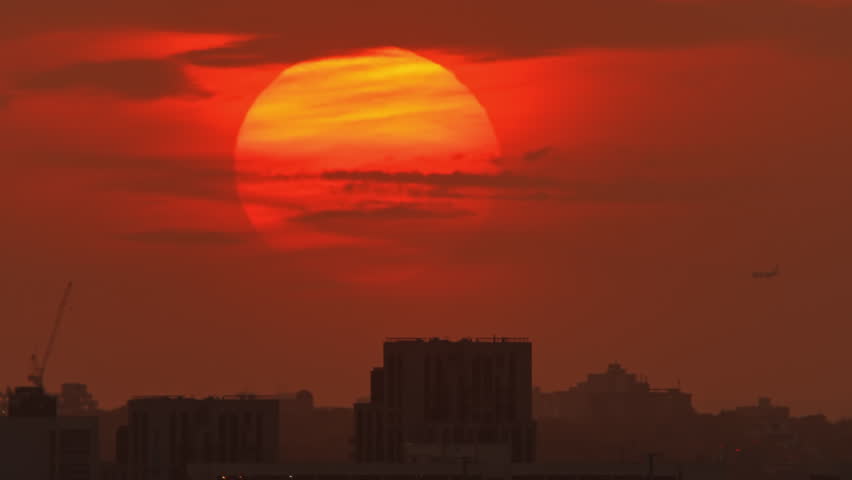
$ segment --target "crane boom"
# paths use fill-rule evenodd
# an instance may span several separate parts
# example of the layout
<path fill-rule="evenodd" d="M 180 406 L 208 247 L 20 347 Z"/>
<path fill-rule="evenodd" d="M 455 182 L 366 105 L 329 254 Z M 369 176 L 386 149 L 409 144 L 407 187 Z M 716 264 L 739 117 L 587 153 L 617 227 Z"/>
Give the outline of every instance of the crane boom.
<path fill-rule="evenodd" d="M 40 362 L 33 355 L 34 371 L 29 377 L 35 386 L 43 388 L 44 382 L 44 378 L 47 362 L 52 352 L 53 347 L 58 329 L 65 311 L 66 306 L 72 289 L 72 282 L 69 281 L 65 289 L 56 313 L 55 319 L 45 351 Z"/>

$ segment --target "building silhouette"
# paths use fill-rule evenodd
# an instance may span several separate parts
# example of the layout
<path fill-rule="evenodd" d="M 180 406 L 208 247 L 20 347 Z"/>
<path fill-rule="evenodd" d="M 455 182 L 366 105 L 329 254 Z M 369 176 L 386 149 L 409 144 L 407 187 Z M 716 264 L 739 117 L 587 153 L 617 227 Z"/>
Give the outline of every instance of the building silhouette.
<path fill-rule="evenodd" d="M 0 478 L 22 480 L 60 479 L 65 480 L 94 480 L 99 478 L 98 437 L 98 418 L 94 416 L 62 417 L 57 415 L 56 396 L 45 393 L 41 387 L 18 387 L 8 395 L 9 415 L 0 417 Z"/>
<path fill-rule="evenodd" d="M 690 395 L 677 388 L 652 388 L 646 379 L 630 372 L 617 363 L 612 363 L 604 372 L 589 374 L 585 380 L 564 391 L 542 392 L 536 389 L 533 396 L 534 409 L 539 428 L 539 458 L 551 461 L 611 461 L 620 462 L 641 461 L 651 452 L 665 452 L 667 457 L 678 459 L 693 459 L 703 447 L 696 445 L 695 432 L 701 430 L 700 421 L 693 408 Z"/>
<path fill-rule="evenodd" d="M 795 426 L 788 407 L 776 405 L 767 397 L 760 397 L 756 405 L 739 406 L 731 410 L 722 410 L 717 418 L 718 430 L 721 434 L 722 458 L 729 463 L 754 466 L 793 461 L 795 456 L 799 462 L 803 460 L 795 451 L 797 446 Z"/>
<path fill-rule="evenodd" d="M 191 465 L 188 470 L 190 480 L 353 480 L 361 479 L 378 480 L 589 480 L 636 480 L 729 479 L 716 468 L 681 467 L 676 465 L 662 463 L 656 466 L 652 476 L 646 464 L 551 464 L 533 463 L 513 464 L 508 471 L 490 470 L 487 465 L 473 463 L 464 468 L 448 463 L 408 464 L 394 463 L 363 463 L 359 464 L 315 463 L 311 464 L 279 464 L 263 465 L 205 464 Z"/>
<path fill-rule="evenodd" d="M 531 343 L 526 339 L 490 337 L 453 341 L 431 338 L 404 338 L 390 339 L 384 343 L 384 366 L 372 370 L 370 378 L 371 395 L 369 403 L 355 404 L 355 445 L 354 458 L 356 462 L 410 463 L 424 461 L 423 452 L 431 452 L 429 461 L 478 461 L 485 451 L 492 452 L 501 444 L 505 449 L 505 462 L 532 462 L 535 454 L 535 424 L 532 417 L 531 394 Z M 446 456 L 450 450 L 452 458 Z"/>
<path fill-rule="evenodd" d="M 8 416 L 13 417 L 53 417 L 57 416 L 57 396 L 45 392 L 43 388 L 36 386 L 21 386 L 14 389 L 8 396 Z"/>
<path fill-rule="evenodd" d="M 558 418 L 575 422 L 585 422 L 594 423 L 620 421 L 630 421 L 634 419 L 653 419 L 658 422 L 682 418 L 694 414 L 691 398 L 691 394 L 685 393 L 678 388 L 652 388 L 647 380 L 627 371 L 618 362 L 608 365 L 606 372 L 589 374 L 586 380 L 566 390 L 543 393 L 537 390 L 534 399 L 535 417 Z"/>
<path fill-rule="evenodd" d="M 98 403 L 89 391 L 86 384 L 78 383 L 62 383 L 61 390 L 58 399 L 58 415 L 65 416 L 98 415 Z"/>
<path fill-rule="evenodd" d="M 546 392 L 531 388 L 531 344 L 525 339 L 491 337 L 453 341 L 431 338 L 388 339 L 384 344 L 383 365 L 370 372 L 370 396 L 356 402 L 354 408 L 317 407 L 309 390 L 265 396 L 248 394 L 202 399 L 163 396 L 136 398 L 113 410 L 101 410 L 84 383 L 65 383 L 57 396 L 36 385 L 5 391 L 0 424 L 0 479 L 31 480 L 174 480 L 205 479 L 332 480 L 351 479 L 417 480 L 462 478 L 534 480 L 580 478 L 592 479 L 769 478 L 852 478 L 852 419 L 831 421 L 823 415 L 791 416 L 790 409 L 762 396 L 755 404 L 724 410 L 716 414 L 695 412 L 691 395 L 676 388 L 653 388 L 647 379 L 614 363 L 564 391 Z"/>
<path fill-rule="evenodd" d="M 274 398 L 260 398 L 250 394 L 231 397 L 197 399 L 181 397 L 151 397 L 131 399 L 128 403 L 129 423 L 126 430 L 119 429 L 116 441 L 117 457 L 120 463 L 126 461 L 129 480 L 176 480 L 185 478 L 187 463 L 239 463 L 244 464 L 276 462 L 279 453 L 278 436 L 278 400 Z"/>

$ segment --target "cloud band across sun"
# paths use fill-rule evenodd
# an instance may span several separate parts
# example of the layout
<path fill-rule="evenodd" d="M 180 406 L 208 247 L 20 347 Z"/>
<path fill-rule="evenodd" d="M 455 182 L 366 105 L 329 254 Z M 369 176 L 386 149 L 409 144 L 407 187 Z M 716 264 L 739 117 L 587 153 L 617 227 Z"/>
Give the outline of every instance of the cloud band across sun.
<path fill-rule="evenodd" d="M 382 48 L 344 57 L 336 57 L 301 63 L 285 70 L 257 99 L 243 122 L 236 148 L 236 171 L 241 178 L 255 180 L 238 183 L 247 214 L 256 228 L 276 246 L 302 245 L 305 232 L 318 218 L 381 219 L 389 222 L 414 218 L 457 222 L 462 217 L 481 215 L 486 207 L 473 201 L 433 200 L 419 199 L 415 205 L 410 190 L 389 182 L 354 182 L 354 178 L 334 178 L 334 172 L 347 172 L 369 176 L 376 171 L 391 175 L 450 175 L 457 171 L 467 175 L 495 174 L 499 169 L 493 160 L 501 153 L 487 114 L 474 95 L 445 68 L 411 52 L 393 48 Z M 287 177 L 287 183 L 273 180 Z"/>

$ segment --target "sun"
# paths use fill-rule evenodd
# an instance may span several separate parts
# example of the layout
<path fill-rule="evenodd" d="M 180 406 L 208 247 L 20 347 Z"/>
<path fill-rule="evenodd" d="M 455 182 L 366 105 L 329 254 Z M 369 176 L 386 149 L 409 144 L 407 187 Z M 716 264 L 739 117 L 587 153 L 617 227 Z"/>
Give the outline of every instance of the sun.
<path fill-rule="evenodd" d="M 499 170 L 495 162 L 501 151 L 488 115 L 473 93 L 446 68 L 410 51 L 388 47 L 346 56 L 306 61 L 285 69 L 258 97 L 246 115 L 239 132 L 235 150 L 235 166 L 241 200 L 252 225 L 274 248 L 291 249 L 358 243 L 399 243 L 400 237 L 423 228 L 458 229 L 487 214 L 488 201 L 474 190 L 446 180 L 456 177 L 494 174 Z"/>

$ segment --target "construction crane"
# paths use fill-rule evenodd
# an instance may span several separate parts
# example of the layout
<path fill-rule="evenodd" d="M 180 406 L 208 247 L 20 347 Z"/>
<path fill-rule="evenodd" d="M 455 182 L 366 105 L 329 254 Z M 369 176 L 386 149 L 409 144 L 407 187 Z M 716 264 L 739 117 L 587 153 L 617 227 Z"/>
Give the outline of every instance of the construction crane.
<path fill-rule="evenodd" d="M 44 386 L 44 378 L 45 372 L 50 355 L 52 351 L 57 332 L 65 310 L 72 288 L 72 282 L 69 281 L 65 289 L 56 313 L 54 324 L 44 353 L 40 361 L 35 353 L 32 356 L 33 372 L 28 376 L 28 380 L 35 386 L 43 390 Z"/>

